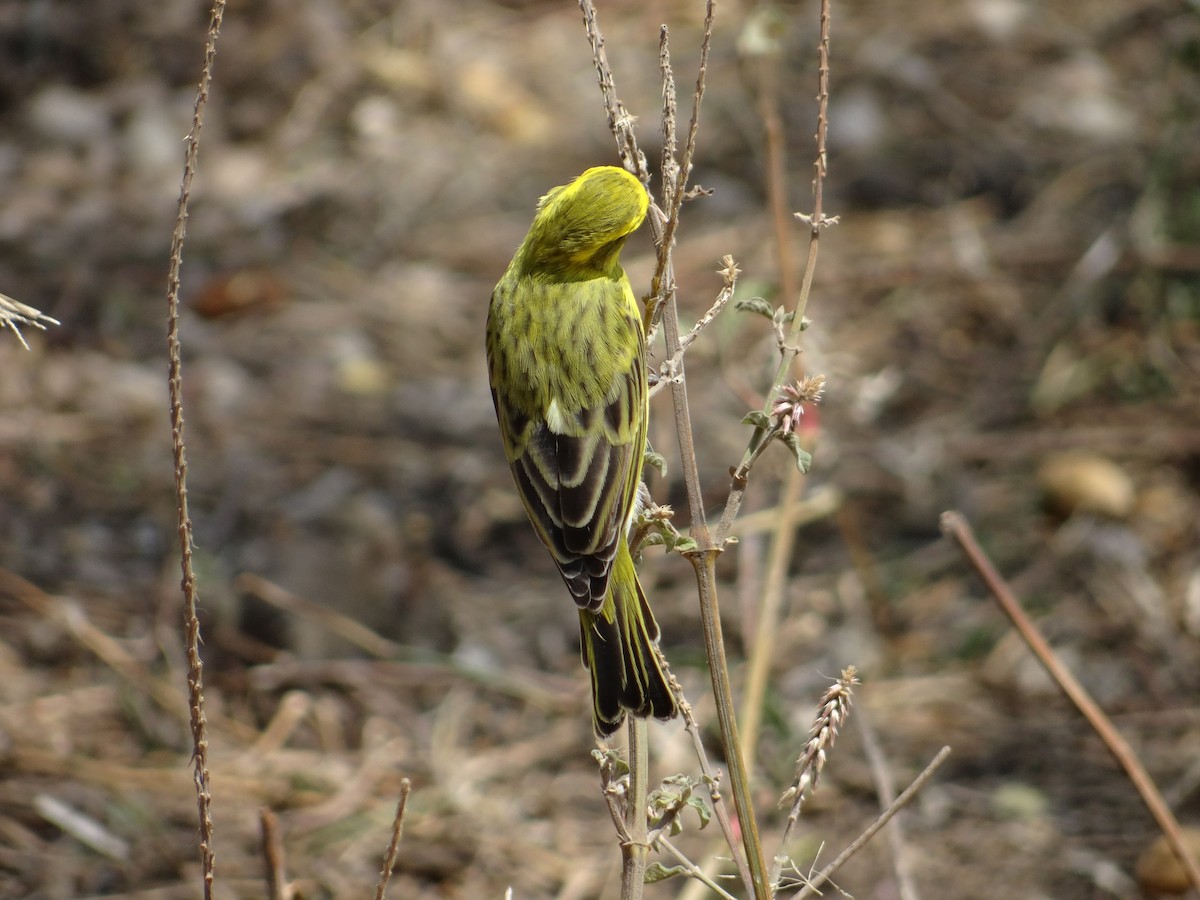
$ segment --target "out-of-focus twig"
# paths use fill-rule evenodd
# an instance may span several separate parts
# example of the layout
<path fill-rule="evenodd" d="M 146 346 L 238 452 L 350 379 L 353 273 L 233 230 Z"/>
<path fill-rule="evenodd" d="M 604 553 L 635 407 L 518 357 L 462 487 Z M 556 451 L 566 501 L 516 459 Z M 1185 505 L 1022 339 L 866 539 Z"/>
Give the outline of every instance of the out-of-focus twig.
<path fill-rule="evenodd" d="M 287 884 L 282 836 L 279 827 L 278 817 L 268 808 L 263 807 L 259 813 L 261 843 L 266 873 L 268 900 L 286 900 L 285 888 Z"/>
<path fill-rule="evenodd" d="M 947 511 L 941 515 L 941 528 L 958 546 L 1023 639 L 1067 696 L 1076 706 L 1124 770 L 1181 862 L 1193 886 L 1200 892 L 1200 866 L 1184 839 L 1178 822 L 1150 776 L 1132 748 L 1080 683 L 1062 662 L 1025 612 L 1007 584 L 978 543 L 966 518 L 958 511 Z"/>
<path fill-rule="evenodd" d="M 875 731 L 866 712 L 860 709 L 857 721 L 863 740 L 864 750 L 874 778 L 881 806 L 885 809 L 891 806 L 896 798 L 895 784 Z M 901 825 L 902 819 L 898 814 L 887 831 L 892 854 L 900 900 L 920 900 L 913 880 L 907 847 Z"/>

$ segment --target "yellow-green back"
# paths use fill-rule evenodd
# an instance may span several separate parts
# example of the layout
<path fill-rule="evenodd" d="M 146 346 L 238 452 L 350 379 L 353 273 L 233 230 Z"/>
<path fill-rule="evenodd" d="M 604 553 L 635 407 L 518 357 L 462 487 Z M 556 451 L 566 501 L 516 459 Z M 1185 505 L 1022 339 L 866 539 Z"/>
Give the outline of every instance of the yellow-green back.
<path fill-rule="evenodd" d="M 646 431 L 646 382 L 644 337 L 639 306 L 618 258 L 624 239 L 643 221 L 649 200 L 640 182 L 619 168 L 603 167 L 589 170 L 570 184 L 553 189 L 541 200 L 532 227 L 492 295 L 487 330 L 489 372 L 504 445 L 527 510 L 539 534 L 552 552 L 578 604 L 594 610 L 601 604 L 618 538 L 627 525 L 640 474 Z"/>

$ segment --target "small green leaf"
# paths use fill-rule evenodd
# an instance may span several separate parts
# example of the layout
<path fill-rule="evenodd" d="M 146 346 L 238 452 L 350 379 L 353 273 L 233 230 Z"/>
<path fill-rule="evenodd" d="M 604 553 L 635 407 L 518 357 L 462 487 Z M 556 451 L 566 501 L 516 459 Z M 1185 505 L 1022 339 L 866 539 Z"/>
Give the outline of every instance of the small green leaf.
<path fill-rule="evenodd" d="M 644 878 L 644 882 L 648 884 L 664 881 L 675 876 L 687 874 L 687 870 L 684 866 L 680 865 L 668 867 L 661 863 L 657 862 L 648 866 L 645 871 Z"/>
<path fill-rule="evenodd" d="M 687 801 L 687 804 L 696 811 L 700 822 L 700 829 L 703 829 L 709 822 L 711 818 L 711 811 L 707 803 L 700 797 L 692 795 Z"/>
<path fill-rule="evenodd" d="M 682 797 L 677 793 L 663 790 L 659 790 L 651 793 L 648 799 L 648 806 L 657 814 L 663 813 L 682 802 Z"/>
<path fill-rule="evenodd" d="M 611 766 L 613 776 L 619 778 L 629 774 L 629 767 L 627 761 L 623 759 L 619 751 L 612 749 L 605 751 L 594 749 L 591 755 L 603 770 L 607 766 Z"/>
<path fill-rule="evenodd" d="M 784 442 L 788 449 L 794 457 L 797 467 L 801 474 L 807 474 L 811 465 L 812 459 L 811 454 L 806 451 L 801 447 L 799 437 L 793 431 L 779 434 L 780 439 Z"/>
<path fill-rule="evenodd" d="M 665 458 L 662 454 L 658 453 L 647 447 L 644 453 L 643 460 L 644 467 L 651 467 L 657 470 L 660 476 L 665 478 L 667 474 L 667 468 Z"/>
<path fill-rule="evenodd" d="M 748 424 L 767 431 L 771 426 L 771 420 L 769 416 L 760 410 L 755 410 L 746 414 L 741 421 L 741 424 Z"/>
<path fill-rule="evenodd" d="M 665 542 L 664 535 L 660 532 L 654 531 L 650 531 L 642 538 L 641 547 L 656 546 L 665 546 Z"/>
<path fill-rule="evenodd" d="M 685 773 L 678 773 L 663 778 L 662 783 L 665 785 L 670 785 L 678 787 L 685 792 L 689 792 L 692 787 L 697 783 L 696 779 Z"/>
<path fill-rule="evenodd" d="M 763 316 L 769 319 L 773 318 L 775 310 L 765 298 L 758 296 L 748 298 L 735 300 L 734 305 L 735 310 L 755 313 Z"/>
<path fill-rule="evenodd" d="M 675 543 L 672 549 L 681 554 L 685 554 L 689 552 L 693 552 L 698 549 L 698 544 L 692 537 L 683 537 Z"/>
<path fill-rule="evenodd" d="M 795 315 L 794 311 L 789 311 L 780 305 L 774 312 L 772 319 L 776 325 L 788 324 L 794 320 Z"/>

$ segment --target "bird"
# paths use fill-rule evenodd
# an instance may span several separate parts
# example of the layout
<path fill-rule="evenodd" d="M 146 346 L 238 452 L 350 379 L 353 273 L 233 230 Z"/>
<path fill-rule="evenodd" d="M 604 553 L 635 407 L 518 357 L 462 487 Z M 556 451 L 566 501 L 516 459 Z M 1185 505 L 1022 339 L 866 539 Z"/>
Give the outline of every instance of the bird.
<path fill-rule="evenodd" d="M 650 198 L 641 182 L 622 168 L 602 166 L 589 169 L 570 182 L 553 188 L 540 199 L 530 229 L 491 294 L 486 329 L 488 374 L 503 447 L 528 518 L 552 557 L 579 612 L 582 663 L 590 672 L 594 731 L 601 739 L 617 731 L 627 715 L 672 719 L 679 711 L 657 648 L 660 631 L 634 567 L 628 541 L 641 479 L 649 413 L 645 331 L 640 307 L 619 259 L 621 247 L 646 217 Z"/>

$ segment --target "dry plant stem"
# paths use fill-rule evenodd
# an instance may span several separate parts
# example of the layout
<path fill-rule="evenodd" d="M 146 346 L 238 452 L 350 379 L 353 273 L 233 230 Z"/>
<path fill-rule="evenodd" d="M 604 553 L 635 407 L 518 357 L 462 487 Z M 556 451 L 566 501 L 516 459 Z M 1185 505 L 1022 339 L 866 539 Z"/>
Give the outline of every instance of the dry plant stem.
<path fill-rule="evenodd" d="M 765 396 L 763 412 L 769 415 L 771 407 L 780 388 L 789 375 L 792 364 L 799 352 L 797 340 L 802 328 L 817 260 L 821 230 L 837 218 L 826 218 L 823 209 L 823 185 L 826 174 L 826 148 L 829 92 L 829 64 L 830 0 L 821 0 L 820 41 L 818 47 L 818 123 L 816 135 L 817 154 L 814 164 L 813 197 L 813 213 L 800 217 L 810 225 L 810 242 L 798 298 L 789 332 L 780 350 L 781 359 L 771 386 Z M 756 427 L 741 461 L 734 471 L 730 493 L 716 533 L 717 544 L 722 546 L 740 509 L 751 467 L 764 448 L 770 436 L 768 431 Z"/>
<path fill-rule="evenodd" d="M 214 0 L 206 41 L 204 62 L 195 102 L 191 129 L 187 137 L 186 153 L 170 255 L 167 302 L 168 381 L 182 576 L 181 587 L 184 599 L 190 718 L 193 741 L 194 780 L 197 798 L 204 898 L 211 900 L 215 865 L 207 751 L 208 745 L 203 692 L 203 665 L 199 650 L 200 628 L 197 613 L 197 590 L 191 555 L 193 543 L 187 496 L 187 462 L 185 449 L 180 342 L 178 332 L 180 274 L 192 180 L 196 170 L 203 114 L 208 98 L 216 52 L 216 47 L 225 8 L 225 0 Z"/>
<path fill-rule="evenodd" d="M 688 555 L 696 573 L 707 657 L 717 706 L 724 750 L 730 770 L 730 779 L 756 900 L 768 900 L 770 894 L 765 862 L 752 805 L 746 769 L 741 754 L 720 624 L 715 575 L 715 559 L 721 547 L 713 543 L 706 521 L 696 460 L 681 359 L 671 381 L 673 407 L 692 524 L 692 536 L 699 548 Z M 715 3 L 710 0 L 706 7 L 705 32 L 687 144 L 677 176 L 664 171 L 664 202 L 674 214 L 663 221 L 661 211 L 652 206 L 650 225 L 659 253 L 659 263 L 654 286 L 657 309 L 662 311 L 667 357 L 673 360 L 681 348 L 671 257 L 673 237 L 694 149 L 704 85 Z M 617 98 L 592 0 L 579 0 L 609 121 L 624 165 L 646 182 L 645 161 L 637 146 L 631 119 Z"/>
<path fill-rule="evenodd" d="M 715 569 L 720 546 L 713 543 L 706 521 L 687 396 L 672 261 L 674 235 L 691 168 L 703 94 L 715 4 L 710 0 L 706 7 L 705 29 L 688 137 L 678 170 L 673 171 L 664 154 L 664 200 L 670 210 L 659 245 L 659 263 L 653 286 L 662 318 L 666 355 L 674 363 L 670 385 L 682 469 L 692 522 L 691 535 L 697 544 L 697 551 L 687 554 L 696 574 L 706 652 L 733 796 L 756 900 L 770 898 L 770 888 L 749 787 L 749 780 L 738 732 L 721 627 Z M 665 73 L 671 72 L 664 40 L 661 53 L 666 62 Z M 664 129 L 673 137 L 673 124 Z"/>
<path fill-rule="evenodd" d="M 865 710 L 859 708 L 856 718 L 863 737 L 864 748 L 875 782 L 881 806 L 886 810 L 895 800 L 896 794 L 894 782 L 875 731 Z M 912 877 L 908 851 L 904 836 L 901 817 L 897 815 L 887 833 L 899 890 L 900 900 L 920 900 Z"/>
<path fill-rule="evenodd" d="M 647 723 L 644 718 L 630 715 L 627 719 L 629 778 L 629 791 L 625 813 L 626 838 L 622 843 L 622 900 L 640 900 L 643 894 L 648 851 L 647 792 L 648 770 Z"/>
<path fill-rule="evenodd" d="M 604 47 L 604 39 L 597 22 L 595 7 L 591 0 L 580 0 L 579 4 L 584 18 L 585 30 L 591 46 L 593 58 L 608 119 L 609 130 L 616 140 L 619 156 L 625 168 L 636 175 L 645 183 L 650 179 L 644 156 L 638 148 L 632 125 L 633 119 L 616 95 L 612 74 Z M 655 218 L 651 215 L 651 228 L 655 227 Z M 657 241 L 659 232 L 654 234 Z"/>
<path fill-rule="evenodd" d="M 796 295 L 795 275 L 792 254 L 792 220 L 787 192 L 785 143 L 779 99 L 779 57 L 777 53 L 763 53 L 758 56 L 756 69 L 758 98 L 758 111 L 763 124 L 767 161 L 767 174 L 781 296 L 790 298 Z"/>
<path fill-rule="evenodd" d="M 772 539 L 753 646 L 749 661 L 742 706 L 742 727 L 743 751 L 749 767 L 753 770 L 764 699 L 779 621 L 788 566 L 795 543 L 796 527 L 785 511 L 798 502 L 802 481 L 799 471 L 791 468 L 779 505 L 781 513 Z"/>
<path fill-rule="evenodd" d="M 699 761 L 701 772 L 706 776 L 714 813 L 741 879 L 747 891 L 752 890 L 752 879 L 744 854 L 735 837 L 724 796 L 720 791 L 718 773 L 713 769 L 707 755 L 693 710 L 683 693 L 682 688 L 672 674 L 671 685 L 685 723 L 685 729 L 692 741 L 694 750 Z M 665 668 L 666 664 L 660 651 L 660 660 Z"/>
<path fill-rule="evenodd" d="M 402 832 L 407 803 L 411 790 L 411 780 L 403 777 L 400 784 L 400 795 L 393 820 L 391 837 L 378 880 L 375 893 L 375 900 L 385 900 L 387 887 L 398 858 L 398 853 Z"/>
<path fill-rule="evenodd" d="M 819 889 L 833 874 L 874 837 L 883 826 L 912 799 L 942 764 L 951 752 L 951 748 L 947 746 L 942 748 L 929 764 L 904 792 L 860 835 L 827 866 L 816 875 L 799 891 L 793 896 L 793 900 L 799 900 L 819 894 Z"/>
<path fill-rule="evenodd" d="M 270 809 L 263 807 L 260 811 L 260 829 L 263 855 L 266 868 L 267 892 L 269 900 L 285 900 L 285 887 L 287 883 L 284 864 L 283 844 L 277 817 Z"/>
<path fill-rule="evenodd" d="M 1077 707 L 1125 771 L 1180 861 L 1194 888 L 1200 891 L 1200 866 L 1183 839 L 1179 824 L 1156 786 L 1132 748 L 1070 671 L 1060 660 L 1025 612 L 1009 587 L 975 539 L 972 529 L 963 515 L 955 511 L 946 511 L 941 518 L 941 530 L 955 541 L 1021 636 L 1068 697 Z"/>
<path fill-rule="evenodd" d="M 669 131 L 669 141 L 664 141 L 663 172 L 664 199 L 667 204 L 667 215 L 662 235 L 655 240 L 659 248 L 658 264 L 651 284 L 661 309 L 667 291 L 674 292 L 673 272 L 669 271 L 671 254 L 683 199 L 692 169 L 699 123 L 699 115 L 703 99 L 715 9 L 715 0 L 708 0 L 706 10 L 698 71 L 688 132 L 682 157 L 677 165 L 666 151 L 666 144 L 674 145 L 674 80 L 670 77 L 670 100 L 664 83 L 664 105 L 669 104 L 670 114 L 664 109 L 664 131 Z M 665 28 L 660 45 L 660 60 L 666 60 L 664 76 L 669 76 L 670 70 Z"/>
<path fill-rule="evenodd" d="M 757 739 L 760 727 L 763 703 L 780 612 L 787 568 L 795 543 L 796 529 L 788 524 L 787 516 L 781 516 L 773 535 L 755 636 L 750 656 L 742 706 L 742 727 L 743 751 L 751 772 L 755 764 Z M 768 169 L 767 173 L 781 295 L 787 299 L 797 295 L 792 254 L 792 235 L 787 188 L 784 137 L 779 105 L 779 57 L 777 53 L 762 53 L 757 60 L 758 111 L 763 123 Z M 785 510 L 799 501 L 801 482 L 800 472 L 793 468 L 789 472 L 780 505 Z M 772 391 L 767 397 L 774 398 L 776 392 Z"/>
<path fill-rule="evenodd" d="M 687 554 L 696 572 L 706 653 L 708 659 L 723 747 L 730 770 L 730 781 L 756 900 L 769 900 L 771 893 L 766 865 L 749 788 L 749 780 L 739 739 L 721 627 L 716 585 L 715 560 L 720 551 L 712 547 L 705 548 Z"/>

